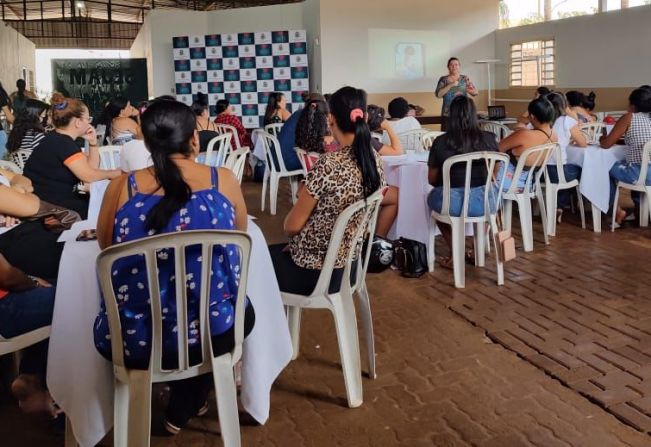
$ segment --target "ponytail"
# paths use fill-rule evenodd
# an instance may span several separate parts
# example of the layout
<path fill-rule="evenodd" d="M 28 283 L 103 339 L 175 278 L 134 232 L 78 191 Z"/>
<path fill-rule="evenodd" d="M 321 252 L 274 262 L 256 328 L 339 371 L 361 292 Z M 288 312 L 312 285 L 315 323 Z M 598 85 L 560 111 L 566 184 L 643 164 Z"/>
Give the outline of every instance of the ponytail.
<path fill-rule="evenodd" d="M 151 155 L 152 157 L 154 173 L 159 186 L 166 192 L 161 199 L 150 211 L 145 222 L 145 227 L 149 230 L 160 232 L 167 226 L 171 217 L 187 203 L 190 199 L 192 192 L 190 187 L 183 178 L 180 170 L 176 164 L 171 160 L 168 154 L 162 152 L 152 151 Z"/>

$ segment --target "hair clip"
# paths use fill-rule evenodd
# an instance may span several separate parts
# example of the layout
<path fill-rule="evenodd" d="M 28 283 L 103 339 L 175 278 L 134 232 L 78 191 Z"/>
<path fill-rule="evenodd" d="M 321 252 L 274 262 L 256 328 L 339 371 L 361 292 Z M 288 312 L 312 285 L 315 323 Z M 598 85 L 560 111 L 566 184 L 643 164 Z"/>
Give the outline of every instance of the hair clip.
<path fill-rule="evenodd" d="M 64 101 L 61 102 L 53 105 L 53 108 L 56 110 L 63 110 L 68 106 L 68 102 L 64 100 Z"/>

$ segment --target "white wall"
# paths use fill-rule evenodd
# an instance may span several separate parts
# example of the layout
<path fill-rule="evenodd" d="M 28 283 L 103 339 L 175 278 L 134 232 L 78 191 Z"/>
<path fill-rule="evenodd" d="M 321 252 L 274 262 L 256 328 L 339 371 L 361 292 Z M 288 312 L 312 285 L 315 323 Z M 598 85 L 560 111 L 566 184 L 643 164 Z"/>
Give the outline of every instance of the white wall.
<path fill-rule="evenodd" d="M 463 72 L 471 77 L 479 89 L 486 89 L 486 68 L 472 63 L 478 59 L 493 58 L 495 49 L 494 32 L 498 25 L 498 0 L 458 0 L 451 2 L 424 0 L 321 0 L 321 39 L 323 91 L 331 92 L 344 85 L 361 86 L 371 93 L 396 92 L 433 92 L 436 81 L 442 75 L 447 74 L 446 63 L 450 55 L 461 58 Z M 399 43 L 421 43 L 425 54 L 425 76 L 420 79 L 399 79 L 395 74 L 395 48 Z"/>
<path fill-rule="evenodd" d="M 152 10 L 147 16 L 144 24 L 131 49 L 131 57 L 148 57 L 149 96 L 157 96 L 174 93 L 174 72 L 172 60 L 172 38 L 176 36 L 265 31 L 293 29 L 303 29 L 303 4 L 294 4 L 213 11 L 208 12 Z"/>
<path fill-rule="evenodd" d="M 22 68 L 24 67 L 35 73 L 35 44 L 5 23 L 0 20 L 0 81 L 7 92 L 10 94 L 15 90 L 15 83 L 17 79 L 22 78 Z"/>
<path fill-rule="evenodd" d="M 496 31 L 496 57 L 506 63 L 496 70 L 496 84 L 499 89 L 508 89 L 508 67 L 510 44 L 528 40 L 554 38 L 556 55 L 556 85 L 560 88 L 586 88 L 631 87 L 651 83 L 651 6 L 643 6 L 634 8 L 537 24 Z"/>

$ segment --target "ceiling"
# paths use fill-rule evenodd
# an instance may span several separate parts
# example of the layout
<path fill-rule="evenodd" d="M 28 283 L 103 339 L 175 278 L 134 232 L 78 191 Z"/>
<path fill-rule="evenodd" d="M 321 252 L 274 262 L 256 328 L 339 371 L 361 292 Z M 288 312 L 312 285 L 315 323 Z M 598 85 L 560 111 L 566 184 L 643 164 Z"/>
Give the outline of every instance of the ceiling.
<path fill-rule="evenodd" d="M 292 3 L 298 3 L 303 0 L 119 0 L 0 0 L 1 19 L 34 42 L 37 48 L 82 48 L 129 49 L 139 30 L 145 15 L 150 9 L 176 9 L 206 11 Z"/>

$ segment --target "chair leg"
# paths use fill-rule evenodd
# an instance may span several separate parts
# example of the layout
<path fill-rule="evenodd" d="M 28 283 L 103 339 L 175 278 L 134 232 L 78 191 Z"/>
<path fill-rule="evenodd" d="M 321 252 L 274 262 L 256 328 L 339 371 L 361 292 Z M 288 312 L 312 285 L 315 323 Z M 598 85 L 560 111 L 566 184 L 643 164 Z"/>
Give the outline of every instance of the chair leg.
<path fill-rule="evenodd" d="M 114 447 L 128 447 L 129 408 L 129 386 L 125 383 L 115 379 L 114 384 Z"/>
<path fill-rule="evenodd" d="M 453 220 L 451 225 L 452 241 L 452 256 L 455 288 L 465 288 L 465 227 L 462 220 Z"/>
<path fill-rule="evenodd" d="M 553 185 L 555 184 L 548 183 L 545 190 L 546 201 L 548 213 L 547 214 L 547 228 L 550 236 L 556 236 L 556 224 L 557 226 L 556 215 L 557 201 L 558 189 Z"/>
<path fill-rule="evenodd" d="M 293 176 L 289 178 L 290 184 L 291 194 L 292 204 L 294 204 L 297 202 L 298 184 L 296 179 L 297 178 Z"/>
<path fill-rule="evenodd" d="M 267 188 L 269 180 L 269 170 L 265 168 L 265 172 L 263 177 L 263 181 L 261 199 L 261 211 L 265 211 L 265 205 Z"/>
<path fill-rule="evenodd" d="M 511 200 L 504 200 L 503 203 L 503 216 L 504 220 L 503 224 L 505 230 L 510 231 L 512 230 L 512 209 L 513 201 Z"/>
<path fill-rule="evenodd" d="M 547 212 L 545 204 L 541 190 L 538 188 L 536 195 L 540 212 L 543 230 L 544 241 L 546 245 L 549 245 L 549 229 L 548 225 Z M 553 220 L 554 224 L 556 222 L 554 218 Z M 555 211 L 552 215 L 555 216 Z"/>
<path fill-rule="evenodd" d="M 224 447 L 241 447 L 241 442 L 240 425 L 239 420 L 237 400 L 237 394 L 233 369 L 230 352 L 212 360 L 213 372 L 213 377 L 216 393 L 216 397 L 220 428 Z"/>
<path fill-rule="evenodd" d="M 586 228 L 586 224 L 585 209 L 583 199 L 583 197 L 580 190 L 580 186 L 576 186 L 577 200 L 581 219 L 582 227 L 584 229 Z"/>
<path fill-rule="evenodd" d="M 377 379 L 374 343 L 374 335 L 370 299 L 364 279 L 357 290 L 358 301 L 360 306 L 360 315 L 364 330 L 364 337 L 366 342 L 367 348 L 368 365 L 369 369 L 368 374 L 371 379 Z"/>
<path fill-rule="evenodd" d="M 289 328 L 290 335 L 292 343 L 293 351 L 292 360 L 294 360 L 298 357 L 299 353 L 300 339 L 300 329 L 301 313 L 302 309 L 297 306 L 287 306 L 287 316 Z"/>
<path fill-rule="evenodd" d="M 270 205 L 271 215 L 276 215 L 276 209 L 278 193 L 279 181 L 279 176 L 272 174 L 270 177 Z"/>
<path fill-rule="evenodd" d="M 486 243 L 486 237 L 485 224 L 482 222 L 474 224 L 474 243 L 475 261 L 475 265 L 479 267 L 485 267 Z"/>
<path fill-rule="evenodd" d="M 496 248 L 496 269 L 498 278 L 497 282 L 498 285 L 504 285 L 504 264 L 497 255 L 498 250 L 497 246 L 499 243 L 497 239 L 498 230 L 497 221 L 497 217 L 493 213 L 490 217 L 490 226 L 493 242 Z"/>
<path fill-rule="evenodd" d="M 521 229 L 524 251 L 527 252 L 533 251 L 533 241 L 532 218 L 531 200 L 528 198 L 518 198 L 518 205 L 520 217 Z"/>
<path fill-rule="evenodd" d="M 428 271 L 433 272 L 435 268 L 435 224 L 434 220 L 430 217 L 429 232 L 428 251 L 427 255 L 428 259 Z"/>
<path fill-rule="evenodd" d="M 612 207 L 612 215 L 611 228 L 611 232 L 615 232 L 616 217 L 618 205 L 619 193 L 619 186 L 615 185 L 616 190 Z"/>
<path fill-rule="evenodd" d="M 128 370 L 129 401 L 128 424 L 127 431 L 128 435 L 128 446 L 135 446 L 150 447 L 151 409 L 151 379 L 149 370 Z"/>
<path fill-rule="evenodd" d="M 65 423 L 65 431 L 64 446 L 67 447 L 78 447 L 78 444 L 74 435 L 74 434 L 70 420 L 66 416 Z M 126 447 L 126 444 L 123 445 Z M 114 447 L 118 447 L 117 445 Z"/>
<path fill-rule="evenodd" d="M 647 197 L 648 194 L 644 193 L 640 193 L 642 197 L 640 199 L 640 214 L 639 219 L 640 227 L 647 227 L 649 223 L 649 203 Z"/>
<path fill-rule="evenodd" d="M 334 317 L 341 360 L 349 408 L 354 408 L 360 406 L 363 402 L 363 396 L 360 355 L 355 307 L 351 296 L 343 296 L 342 294 L 330 295 L 331 309 Z"/>

